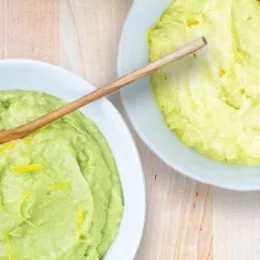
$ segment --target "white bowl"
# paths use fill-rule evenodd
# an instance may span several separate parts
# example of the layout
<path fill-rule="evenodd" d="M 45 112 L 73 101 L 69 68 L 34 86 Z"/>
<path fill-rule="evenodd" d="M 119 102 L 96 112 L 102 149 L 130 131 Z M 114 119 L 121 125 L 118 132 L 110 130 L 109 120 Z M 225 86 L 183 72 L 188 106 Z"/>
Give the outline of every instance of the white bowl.
<path fill-rule="evenodd" d="M 254 167 L 224 164 L 205 157 L 197 153 L 180 142 L 164 123 L 162 116 L 154 101 L 148 78 L 147 77 L 128 86 L 121 91 L 122 101 L 129 118 L 136 130 L 140 136 L 153 152 L 171 167 L 189 177 L 201 182 L 224 188 L 243 191 L 260 189 L 260 167 Z M 135 0 L 124 27 L 121 40 L 118 61 L 118 74 L 120 76 L 147 63 L 148 61 L 148 56 L 146 38 L 146 30 L 155 23 L 160 15 L 171 1 L 169 0 Z"/>
<path fill-rule="evenodd" d="M 142 169 L 138 153 L 136 147 L 129 131 L 119 112 L 114 107 L 107 99 L 104 98 L 81 109 L 81 111 L 95 122 L 107 140 L 114 155 L 117 165 L 122 185 L 125 207 L 122 221 L 118 236 L 104 259 L 107 260 L 133 260 L 139 245 L 143 230 L 145 215 L 145 189 Z M 25 60 L 2 60 L 0 63 L 0 90 L 19 89 L 41 91 L 51 94 L 68 101 L 75 99 L 95 89 L 89 83 L 75 75 L 59 67 L 41 62 Z"/>

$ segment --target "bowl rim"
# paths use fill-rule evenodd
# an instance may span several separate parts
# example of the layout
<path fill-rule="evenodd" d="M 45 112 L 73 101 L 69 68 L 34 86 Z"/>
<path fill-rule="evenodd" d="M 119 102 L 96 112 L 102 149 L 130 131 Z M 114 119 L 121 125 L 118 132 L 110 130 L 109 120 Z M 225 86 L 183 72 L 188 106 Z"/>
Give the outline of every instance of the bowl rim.
<path fill-rule="evenodd" d="M 131 114 L 129 110 L 125 100 L 123 96 L 123 90 L 121 90 L 120 93 L 121 100 L 125 111 L 128 118 L 135 130 L 138 135 L 143 141 L 151 151 L 154 154 L 168 166 L 174 170 L 180 173 L 189 178 L 199 182 L 205 184 L 209 185 L 213 187 L 222 188 L 228 190 L 245 192 L 252 191 L 260 191 L 260 184 L 252 187 L 235 184 L 223 184 L 215 183 L 208 179 L 203 179 L 199 177 L 183 167 L 169 160 L 164 156 L 162 152 L 158 151 L 154 144 L 147 138 L 145 133 L 139 125 L 135 118 Z M 134 0 L 134 1 L 130 9 L 125 22 L 123 26 L 121 35 L 120 39 L 118 55 L 117 60 L 117 76 L 120 77 L 124 75 L 122 67 L 123 60 L 122 55 L 124 46 L 124 34 L 127 28 L 131 22 L 132 17 L 136 10 L 134 9 L 138 8 L 138 4 L 141 4 L 142 0 Z M 142 7 L 142 5 L 139 6 Z"/>
<path fill-rule="evenodd" d="M 113 114 L 117 116 L 118 119 L 122 125 L 124 129 L 125 135 L 129 142 L 130 142 L 132 153 L 131 155 L 135 157 L 135 164 L 137 169 L 139 169 L 139 174 L 141 182 L 140 183 L 141 188 L 140 193 L 141 191 L 142 196 L 141 200 L 143 200 L 143 206 L 142 210 L 137 214 L 141 217 L 139 219 L 140 227 L 138 231 L 137 229 L 138 234 L 138 238 L 131 246 L 128 253 L 130 258 L 134 259 L 137 253 L 141 243 L 144 231 L 145 222 L 146 218 L 146 192 L 145 177 L 143 169 L 139 152 L 132 134 L 129 129 L 123 117 L 119 111 L 111 101 L 105 97 L 100 100 L 108 105 L 109 109 Z M 4 64 L 14 65 L 20 64 L 36 66 L 41 66 L 42 69 L 47 68 L 60 73 L 61 76 L 67 74 L 67 76 L 72 77 L 83 82 L 86 86 L 86 90 L 80 86 L 77 87 L 86 93 L 87 93 L 96 89 L 94 86 L 85 79 L 66 69 L 58 65 L 34 59 L 13 58 L 4 59 L 0 60 L 0 67 Z M 104 256 L 103 260 L 111 259 Z M 111 248 L 116 241 L 115 239 L 110 247 Z M 108 141 L 106 137 L 107 142 L 110 147 L 109 139 Z M 118 173 L 119 177 L 121 176 L 118 168 Z M 103 134 L 101 130 L 99 131 Z M 122 220 L 123 222 L 124 214 Z M 115 158 L 116 161 L 116 155 Z"/>

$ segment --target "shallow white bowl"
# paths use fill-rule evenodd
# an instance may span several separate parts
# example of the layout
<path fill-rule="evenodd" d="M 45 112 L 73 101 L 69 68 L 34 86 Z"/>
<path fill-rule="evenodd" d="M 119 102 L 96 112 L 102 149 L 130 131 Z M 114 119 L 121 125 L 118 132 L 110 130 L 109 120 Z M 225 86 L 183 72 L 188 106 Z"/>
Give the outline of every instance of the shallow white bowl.
<path fill-rule="evenodd" d="M 260 190 L 260 167 L 255 167 L 231 165 L 221 163 L 202 156 L 191 149 L 182 144 L 170 130 L 165 125 L 161 114 L 154 101 L 149 81 L 147 77 L 128 86 L 121 91 L 122 101 L 131 122 L 140 136 L 149 147 L 156 154 L 166 163 L 173 168 L 187 176 L 201 182 L 211 184 L 215 186 L 236 190 Z M 161 14 L 172 0 L 135 0 L 124 27 L 121 40 L 118 61 L 118 74 L 120 76 L 147 63 L 148 61 L 146 37 L 146 32 L 149 27 L 153 25 Z"/>
<path fill-rule="evenodd" d="M 142 169 L 138 153 L 135 144 L 127 127 L 120 114 L 110 102 L 104 98 L 81 109 L 81 111 L 95 122 L 107 140 L 114 155 L 117 165 L 123 189 L 125 207 L 122 222 L 118 236 L 104 259 L 105 260 L 133 260 L 139 245 L 143 230 L 145 215 L 145 189 Z M 0 63 L 0 90 L 18 89 L 40 91 L 48 93 L 68 101 L 75 99 L 95 89 L 89 83 L 75 75 L 61 68 L 41 62 L 25 60 L 2 60 Z"/>

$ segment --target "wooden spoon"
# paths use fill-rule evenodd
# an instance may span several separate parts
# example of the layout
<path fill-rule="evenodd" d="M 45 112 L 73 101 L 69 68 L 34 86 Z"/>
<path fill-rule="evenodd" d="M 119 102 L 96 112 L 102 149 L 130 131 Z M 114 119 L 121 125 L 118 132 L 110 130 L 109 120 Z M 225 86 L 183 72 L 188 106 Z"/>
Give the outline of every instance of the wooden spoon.
<path fill-rule="evenodd" d="M 0 144 L 13 140 L 22 138 L 28 135 L 34 131 L 64 116 L 88 104 L 112 93 L 117 91 L 123 87 L 134 81 L 141 78 L 162 67 L 172 62 L 180 59 L 188 55 L 193 53 L 207 45 L 207 40 L 203 37 L 202 37 L 164 56 L 153 62 L 126 75 L 107 85 L 97 89 L 92 92 L 85 95 L 80 98 L 57 109 L 41 117 L 23 125 L 10 130 L 0 131 Z"/>

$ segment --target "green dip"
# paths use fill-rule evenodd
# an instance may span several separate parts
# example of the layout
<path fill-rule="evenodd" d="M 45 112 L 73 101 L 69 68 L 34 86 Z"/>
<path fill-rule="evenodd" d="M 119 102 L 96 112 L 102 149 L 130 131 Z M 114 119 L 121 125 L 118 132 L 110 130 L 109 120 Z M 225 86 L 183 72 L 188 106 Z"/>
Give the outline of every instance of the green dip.
<path fill-rule="evenodd" d="M 152 75 L 151 80 L 156 101 L 163 114 L 166 123 L 186 145 L 193 148 L 203 154 L 218 160 L 234 163 L 251 164 L 260 164 L 260 62 L 260 40 L 258 36 L 260 21 L 260 2 L 256 0 L 202 0 L 198 1 L 190 0 L 174 0 L 158 20 L 157 24 L 148 31 L 149 57 L 151 61 L 201 36 L 205 36 L 209 42 L 208 47 L 182 60 L 163 68 Z"/>
<path fill-rule="evenodd" d="M 114 159 L 107 142 L 94 123 L 79 112 L 74 112 L 23 139 L 0 145 L 0 260 L 37 260 L 65 259 L 78 260 L 82 259 L 93 260 L 100 259 L 106 252 L 117 235 L 122 218 L 123 208 L 123 201 L 120 182 Z M 42 115 L 64 104 L 64 102 L 55 97 L 42 93 L 23 91 L 0 91 L 0 130 L 16 127 Z"/>

